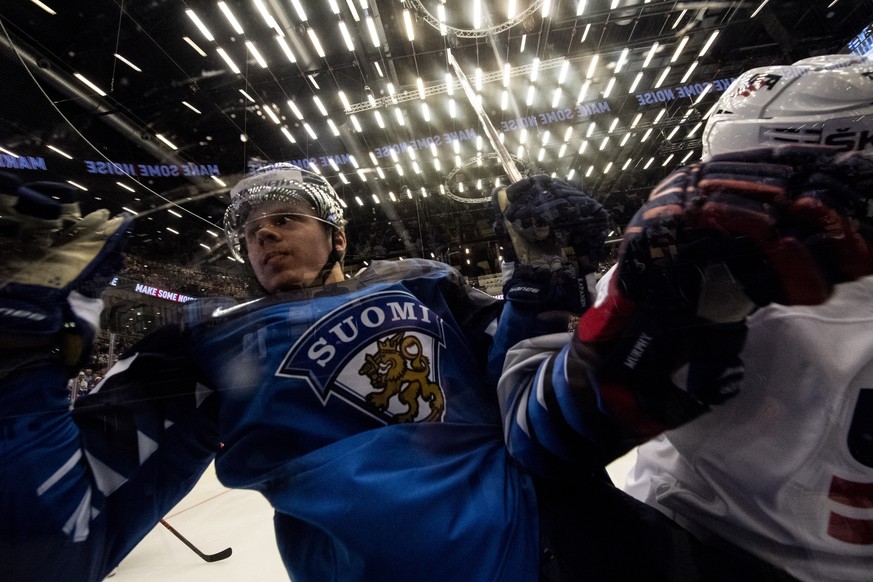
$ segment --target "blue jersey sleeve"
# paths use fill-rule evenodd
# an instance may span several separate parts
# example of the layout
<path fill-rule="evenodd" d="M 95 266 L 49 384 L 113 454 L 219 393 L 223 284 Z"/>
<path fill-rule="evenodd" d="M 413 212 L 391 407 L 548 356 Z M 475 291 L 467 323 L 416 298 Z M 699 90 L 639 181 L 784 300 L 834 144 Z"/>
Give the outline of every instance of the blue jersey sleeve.
<path fill-rule="evenodd" d="M 31 393 L 42 393 L 38 408 L 2 417 L 4 445 L 0 452 L 0 470 L 4 523 L 0 533 L 0 579 L 58 579 L 73 574 L 80 580 L 101 580 L 193 486 L 218 449 L 216 400 L 187 362 L 184 333 L 172 326 L 153 334 L 135 346 L 112 368 L 105 379 L 87 396 L 77 400 L 75 409 L 70 412 L 64 389 L 66 368 L 46 362 L 3 378 L 3 400 L 12 399 L 20 404 Z"/>

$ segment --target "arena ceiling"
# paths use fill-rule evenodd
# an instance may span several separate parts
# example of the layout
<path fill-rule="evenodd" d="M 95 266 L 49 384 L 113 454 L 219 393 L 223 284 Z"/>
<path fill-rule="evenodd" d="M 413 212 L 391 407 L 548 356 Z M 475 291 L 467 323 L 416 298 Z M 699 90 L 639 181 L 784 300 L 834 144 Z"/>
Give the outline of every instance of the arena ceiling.
<path fill-rule="evenodd" d="M 348 206 L 351 262 L 382 256 L 461 257 L 462 247 L 493 245 L 488 205 L 463 199 L 486 199 L 496 180 L 508 180 L 471 105 L 450 71 L 447 50 L 456 57 L 515 162 L 526 172 L 543 171 L 571 181 L 605 202 L 618 226 L 628 219 L 652 185 L 676 166 L 699 158 L 701 124 L 731 79 L 747 68 L 845 50 L 848 43 L 870 24 L 871 2 L 843 0 L 662 1 L 656 0 L 247 0 L 221 2 L 188 0 L 23 0 L 0 7 L 0 165 L 30 180 L 66 180 L 80 187 L 84 207 L 137 212 L 134 252 L 191 264 L 231 265 L 221 241 L 221 220 L 229 187 L 251 166 L 268 161 L 291 161 L 324 173 Z"/>

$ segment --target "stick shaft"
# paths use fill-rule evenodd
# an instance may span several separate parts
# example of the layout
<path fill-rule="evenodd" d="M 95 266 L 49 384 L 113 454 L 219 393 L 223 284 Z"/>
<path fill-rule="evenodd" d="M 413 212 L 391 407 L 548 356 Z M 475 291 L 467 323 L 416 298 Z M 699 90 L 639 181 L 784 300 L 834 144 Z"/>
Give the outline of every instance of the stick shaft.
<path fill-rule="evenodd" d="M 504 169 L 512 182 L 516 182 L 524 178 L 504 145 L 500 140 L 498 132 L 479 102 L 473 89 L 451 50 L 447 50 L 448 61 L 454 72 L 467 98 L 477 115 L 485 133 Z"/>

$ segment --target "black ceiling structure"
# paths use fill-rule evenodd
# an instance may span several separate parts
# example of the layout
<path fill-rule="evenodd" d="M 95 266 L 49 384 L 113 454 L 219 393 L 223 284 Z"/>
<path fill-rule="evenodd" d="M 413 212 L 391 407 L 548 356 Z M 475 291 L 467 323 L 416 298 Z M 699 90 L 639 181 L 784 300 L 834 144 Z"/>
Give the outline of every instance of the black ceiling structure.
<path fill-rule="evenodd" d="M 677 1 L 643 0 L 231 0 L 224 2 L 189 0 L 23 0 L 0 7 L 0 95 L 0 167 L 29 179 L 70 181 L 80 188 L 84 207 L 137 212 L 133 252 L 188 264 L 232 265 L 220 232 L 229 187 L 250 168 L 264 162 L 289 161 L 325 174 L 348 206 L 351 264 L 379 257 L 420 256 L 448 259 L 463 247 L 494 244 L 487 198 L 494 184 L 508 181 L 482 125 L 449 67 L 447 50 L 457 58 L 509 153 L 523 171 L 549 173 L 578 185 L 607 204 L 618 227 L 627 221 L 654 184 L 678 165 L 699 159 L 702 124 L 731 79 L 750 67 L 793 62 L 809 56 L 839 52 L 873 20 L 872 1 L 828 0 Z"/>

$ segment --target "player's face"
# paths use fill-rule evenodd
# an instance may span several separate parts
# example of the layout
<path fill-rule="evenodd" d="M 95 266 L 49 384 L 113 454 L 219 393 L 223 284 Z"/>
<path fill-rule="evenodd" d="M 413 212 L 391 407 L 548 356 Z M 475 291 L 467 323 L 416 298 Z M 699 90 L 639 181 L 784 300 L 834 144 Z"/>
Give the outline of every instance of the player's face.
<path fill-rule="evenodd" d="M 333 248 L 341 251 L 345 250 L 345 235 L 311 216 L 311 211 L 296 205 L 282 202 L 274 202 L 258 206 L 247 221 L 242 233 L 244 238 L 250 263 L 258 280 L 265 289 L 271 293 L 307 286 L 319 278 Z"/>

